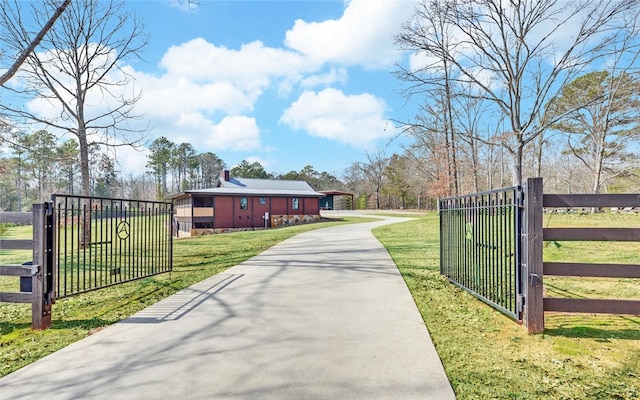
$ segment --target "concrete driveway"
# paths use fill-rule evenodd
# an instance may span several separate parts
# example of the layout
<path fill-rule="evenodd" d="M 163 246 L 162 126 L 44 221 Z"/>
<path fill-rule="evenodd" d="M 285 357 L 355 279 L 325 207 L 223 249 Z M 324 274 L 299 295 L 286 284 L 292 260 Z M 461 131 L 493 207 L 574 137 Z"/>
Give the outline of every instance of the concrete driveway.
<path fill-rule="evenodd" d="M 371 233 L 371 228 L 403 220 L 387 217 L 377 222 L 326 228 L 298 235 L 275 246 L 247 261 L 164 300 L 115 325 L 111 326 L 0 379 L 0 399 L 294 399 L 456 399 L 424 323 L 402 278 L 386 250 Z"/>

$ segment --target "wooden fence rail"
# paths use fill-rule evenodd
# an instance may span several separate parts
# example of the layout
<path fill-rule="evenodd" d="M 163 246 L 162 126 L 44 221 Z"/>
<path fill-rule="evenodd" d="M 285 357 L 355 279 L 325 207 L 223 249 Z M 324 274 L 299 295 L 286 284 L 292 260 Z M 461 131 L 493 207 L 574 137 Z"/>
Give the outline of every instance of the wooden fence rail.
<path fill-rule="evenodd" d="M 52 278 L 51 263 L 51 250 L 47 240 L 47 229 L 51 229 L 50 208 L 46 204 L 33 204 L 33 213 L 0 213 L 0 223 L 33 224 L 33 236 L 32 240 L 16 239 L 0 239 L 0 249 L 7 250 L 32 250 L 32 259 L 29 265 L 18 265 L 14 264 L 0 265 L 0 275 L 19 277 L 21 281 L 21 292 L 0 292 L 0 302 L 23 303 L 32 303 L 32 329 L 47 329 L 51 324 L 51 308 L 54 298 L 50 282 Z M 26 286 L 30 286 L 29 290 L 24 290 Z M 30 285 L 26 284 L 30 278 Z"/>
<path fill-rule="evenodd" d="M 33 212 L 0 212 L 0 223 L 7 223 L 23 225 L 31 225 L 33 220 Z"/>
<path fill-rule="evenodd" d="M 543 297 L 543 275 L 619 278 L 640 278 L 640 265 L 632 264 L 615 264 L 560 262 L 543 262 L 542 245 L 543 241 L 613 241 L 636 242 L 640 241 L 640 228 L 542 228 L 542 217 L 545 208 L 597 208 L 604 207 L 635 208 L 640 207 L 640 195 L 632 194 L 542 194 L 542 178 L 535 178 L 527 180 L 525 206 L 527 217 L 526 235 L 527 241 L 527 256 L 526 260 L 527 280 L 526 305 L 524 321 L 529 333 L 541 333 L 544 329 L 544 311 L 587 313 L 640 314 L 640 300 L 552 298 Z"/>

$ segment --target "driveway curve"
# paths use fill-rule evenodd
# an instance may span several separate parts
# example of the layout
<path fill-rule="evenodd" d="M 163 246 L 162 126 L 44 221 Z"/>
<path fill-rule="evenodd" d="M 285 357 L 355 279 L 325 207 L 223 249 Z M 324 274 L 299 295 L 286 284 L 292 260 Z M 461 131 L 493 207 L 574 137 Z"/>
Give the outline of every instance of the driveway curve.
<path fill-rule="evenodd" d="M 238 265 L 178 293 L 120 322 L 0 379 L 0 398 L 5 399 L 296 399 L 456 399 L 424 323 L 402 278 L 387 251 L 371 233 L 371 228 L 405 220 L 401 218 L 380 217 L 379 221 L 320 229 L 295 236 Z"/>

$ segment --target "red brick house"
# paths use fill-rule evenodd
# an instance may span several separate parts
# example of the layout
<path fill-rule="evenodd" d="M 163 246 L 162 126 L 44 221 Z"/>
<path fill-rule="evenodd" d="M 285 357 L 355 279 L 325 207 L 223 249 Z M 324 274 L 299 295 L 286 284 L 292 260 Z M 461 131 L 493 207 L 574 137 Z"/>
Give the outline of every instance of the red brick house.
<path fill-rule="evenodd" d="M 191 236 L 234 230 L 244 230 L 282 226 L 320 220 L 320 198 L 326 195 L 315 191 L 304 181 L 231 178 L 228 171 L 223 171 L 215 188 L 190 190 L 171 196 L 174 206 L 176 235 L 180 237 Z"/>

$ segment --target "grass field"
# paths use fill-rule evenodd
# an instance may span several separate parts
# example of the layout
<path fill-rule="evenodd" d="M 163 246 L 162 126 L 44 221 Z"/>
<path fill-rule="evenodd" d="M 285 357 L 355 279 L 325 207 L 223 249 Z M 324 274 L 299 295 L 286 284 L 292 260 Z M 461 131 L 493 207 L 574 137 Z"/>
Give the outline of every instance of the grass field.
<path fill-rule="evenodd" d="M 4 249 L 0 249 L 0 264 L 20 264 L 32 260 L 32 250 L 13 250 L 9 251 Z M 7 224 L 3 224 L 1 230 L 0 238 L 7 239 L 32 239 L 32 226 L 12 226 Z M 19 291 L 19 278 L 13 277 L 0 276 L 0 291 L 5 292 L 15 292 Z M 2 319 L 0 319 L 0 323 L 2 323 Z M 1 308 L 3 303 L 0 303 Z"/>
<path fill-rule="evenodd" d="M 401 271 L 425 321 L 458 399 L 640 399 L 640 317 L 586 314 L 547 314 L 545 334 L 529 336 L 523 327 L 451 284 L 439 274 L 439 231 L 437 214 L 429 214 L 425 219 L 377 228 L 374 232 L 387 248 Z M 547 295 L 555 297 L 586 295 L 590 297 L 619 297 L 640 299 L 640 279 L 556 278 L 548 280 Z M 600 221 L 594 222 L 589 215 L 555 215 L 545 220 L 546 226 L 640 226 L 640 217 L 636 215 L 622 216 L 610 214 L 596 216 Z M 545 260 L 591 260 L 594 243 L 551 243 L 545 247 Z M 601 247 L 610 254 L 599 257 L 639 263 L 640 253 L 636 243 L 609 243 Z"/>
<path fill-rule="evenodd" d="M 547 314 L 545 334 L 530 336 L 523 327 L 458 288 L 439 275 L 439 247 L 438 216 L 432 212 L 417 220 L 380 227 L 374 232 L 387 248 L 401 271 L 430 332 L 458 399 L 615 399 L 628 400 L 640 398 L 640 317 L 574 314 Z M 276 230 L 236 233 L 179 240 L 175 243 L 174 272 L 62 300 L 54 305 L 54 322 L 51 329 L 37 333 L 29 329 L 29 306 L 0 304 L 0 348 L 2 352 L 1 375 L 6 374 L 51 352 L 121 319 L 179 290 L 240 262 L 286 238 L 303 231 L 328 226 L 323 223 Z M 576 279 L 554 278 L 545 280 L 547 295 L 640 298 L 640 280 Z M 640 226 L 640 216 L 611 214 L 591 216 L 555 214 L 544 218 L 546 226 L 599 226 Z M 549 260 L 590 260 L 596 257 L 594 243 L 547 243 L 544 256 Z M 596 256 L 616 262 L 640 263 L 640 249 L 634 244 L 609 243 L 600 248 L 609 254 Z M 349 222 L 365 221 L 361 219 L 345 219 Z"/>

